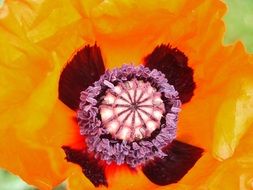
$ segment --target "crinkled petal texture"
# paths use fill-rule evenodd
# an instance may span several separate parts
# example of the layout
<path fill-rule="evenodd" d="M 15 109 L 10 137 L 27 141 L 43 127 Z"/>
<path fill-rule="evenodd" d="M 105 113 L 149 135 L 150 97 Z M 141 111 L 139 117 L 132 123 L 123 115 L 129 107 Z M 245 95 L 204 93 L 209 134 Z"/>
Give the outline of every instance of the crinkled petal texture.
<path fill-rule="evenodd" d="M 132 62 L 139 64 L 157 45 L 169 43 L 185 53 L 189 60 L 189 64 L 194 70 L 194 76 L 196 83 L 195 95 L 190 102 L 184 105 L 179 118 L 178 133 L 178 139 L 185 142 L 204 148 L 205 152 L 203 156 L 182 180 L 175 184 L 164 187 L 159 187 L 153 184 L 139 171 L 131 171 L 124 167 L 110 167 L 106 169 L 110 189 L 236 189 L 251 189 L 253 176 L 253 144 L 251 138 L 253 134 L 253 61 L 252 57 L 246 54 L 243 47 L 240 43 L 225 47 L 221 44 L 224 31 L 224 25 L 221 20 L 225 12 L 225 6 L 219 1 L 210 0 L 188 1 L 184 0 L 174 1 L 118 1 L 114 0 L 100 1 L 43 0 L 39 1 L 21 0 L 23 1 L 6 1 L 5 5 L 0 8 L 0 38 L 1 44 L 0 51 L 1 55 L 0 66 L 0 117 L 1 121 L 0 138 L 0 149 L 2 153 L 0 159 L 0 166 L 8 169 L 40 189 L 50 189 L 69 176 L 68 189 L 73 190 L 81 190 L 94 189 L 93 185 L 84 177 L 79 167 L 64 160 L 65 155 L 61 149 L 62 145 L 80 146 L 81 139 L 78 132 L 78 128 L 73 119 L 76 114 L 60 102 L 57 98 L 58 80 L 63 67 L 66 62 L 78 49 L 86 44 L 97 42 L 101 49 L 107 68 L 113 68 L 122 64 Z"/>
<path fill-rule="evenodd" d="M 78 48 L 86 41 L 83 36 L 87 32 L 85 22 L 78 12 L 71 5 L 69 1 L 6 1 L 2 8 L 0 6 L 0 39 L 1 43 L 0 50 L 1 57 L 0 62 L 0 117 L 1 121 L 0 136 L 1 141 L 0 146 L 1 155 L 0 158 L 0 166 L 5 168 L 21 177 L 27 182 L 34 185 L 43 190 L 51 189 L 65 179 L 68 175 L 69 164 L 64 159 L 65 155 L 60 146 L 69 142 L 78 141 L 78 132 L 73 119 L 75 113 L 71 112 L 65 105 L 58 100 L 58 83 L 63 64 L 73 53 Z"/>

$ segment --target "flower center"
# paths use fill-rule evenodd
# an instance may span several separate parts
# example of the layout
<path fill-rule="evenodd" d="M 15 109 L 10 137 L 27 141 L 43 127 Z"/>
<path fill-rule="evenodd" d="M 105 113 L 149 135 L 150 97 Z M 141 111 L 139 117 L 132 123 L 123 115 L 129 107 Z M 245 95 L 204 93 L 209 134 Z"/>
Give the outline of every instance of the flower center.
<path fill-rule="evenodd" d="M 163 102 L 161 98 L 161 93 L 151 86 L 150 82 L 145 82 L 141 80 L 134 79 L 126 82 L 121 82 L 112 88 L 106 91 L 104 99 L 99 107 L 102 123 L 104 128 L 111 134 L 113 138 L 118 139 L 124 140 L 130 142 L 148 137 L 150 137 L 153 131 L 160 128 L 160 122 L 161 118 L 165 111 L 165 107 Z"/>
<path fill-rule="evenodd" d="M 178 93 L 173 86 L 169 84 L 164 74 L 157 70 L 150 70 L 143 66 L 135 67 L 131 65 L 125 65 L 120 68 L 113 69 L 112 71 L 107 71 L 98 81 L 94 82 L 93 86 L 89 86 L 86 90 L 81 92 L 79 109 L 77 113 L 78 123 L 80 127 L 80 133 L 86 137 L 86 141 L 89 152 L 94 152 L 96 158 L 102 159 L 108 164 L 114 162 L 120 165 L 125 163 L 132 167 L 139 165 L 155 158 L 162 158 L 167 155 L 161 150 L 171 143 L 176 136 L 176 132 L 178 116 L 180 110 L 181 102 L 178 97 Z"/>

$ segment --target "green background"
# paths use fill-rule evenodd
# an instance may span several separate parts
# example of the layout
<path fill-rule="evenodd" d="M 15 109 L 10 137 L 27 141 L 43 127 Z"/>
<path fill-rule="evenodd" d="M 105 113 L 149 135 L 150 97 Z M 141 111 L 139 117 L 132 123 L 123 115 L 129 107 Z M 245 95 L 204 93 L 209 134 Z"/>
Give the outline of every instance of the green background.
<path fill-rule="evenodd" d="M 253 0 L 226 0 L 225 3 L 227 4 L 228 8 L 227 14 L 225 15 L 223 19 L 226 25 L 226 32 L 224 38 L 224 44 L 229 45 L 227 44 L 232 44 L 239 40 L 244 44 L 246 49 L 249 53 L 253 53 Z M 0 170 L 0 190 L 36 190 L 36 188 L 28 185 L 24 182 L 18 177 L 9 173 L 4 170 Z M 65 190 L 64 183 L 53 189 L 56 190 Z M 2 0 L 0 0 L 0 5 L 1 3 Z"/>
<path fill-rule="evenodd" d="M 246 48 L 248 52 L 253 53 L 253 0 L 226 0 L 225 3 L 227 4 L 228 8 L 227 14 L 225 15 L 224 19 L 226 26 L 226 31 L 224 40 L 224 44 L 231 44 L 239 40 L 242 41 Z"/>

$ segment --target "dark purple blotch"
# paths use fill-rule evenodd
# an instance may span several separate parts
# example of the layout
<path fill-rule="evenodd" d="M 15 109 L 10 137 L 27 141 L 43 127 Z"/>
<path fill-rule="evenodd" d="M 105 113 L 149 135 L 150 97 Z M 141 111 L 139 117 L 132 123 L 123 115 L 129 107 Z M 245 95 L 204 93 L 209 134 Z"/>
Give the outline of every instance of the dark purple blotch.
<path fill-rule="evenodd" d="M 167 156 L 162 159 L 158 158 L 152 161 L 147 162 L 143 167 L 142 169 L 147 178 L 154 183 L 158 185 L 166 185 L 177 182 L 194 166 L 198 159 L 202 156 L 203 150 L 204 149 L 175 140 L 170 144 L 170 145 L 163 150 L 167 155 Z"/>
<path fill-rule="evenodd" d="M 73 110 L 77 110 L 79 106 L 80 100 L 80 92 L 84 90 L 89 86 L 99 79 L 101 75 L 105 73 L 105 69 L 100 49 L 96 44 L 93 46 L 88 45 L 78 51 L 65 67 L 61 74 L 59 82 L 59 89 L 58 87 L 59 95 L 59 99 L 65 104 Z"/>
<path fill-rule="evenodd" d="M 65 152 L 66 156 L 66 160 L 73 163 L 78 164 L 82 169 L 82 171 L 87 178 L 92 182 L 95 187 L 97 187 L 101 185 L 108 186 L 107 179 L 106 180 L 104 165 L 99 162 L 98 160 L 93 157 L 92 157 L 84 150 L 79 150 L 73 149 L 67 146 L 64 146 L 62 147 Z"/>
<path fill-rule="evenodd" d="M 193 70 L 187 65 L 188 59 L 184 54 L 184 53 L 180 51 L 176 48 L 172 48 L 170 45 L 166 45 L 162 44 L 162 45 L 156 47 L 151 54 L 150 54 L 144 58 L 144 65 L 148 67 L 152 70 L 152 69 L 156 69 L 160 71 L 165 74 L 165 75 L 168 80 L 169 84 L 173 85 L 178 92 L 179 93 L 179 97 L 182 103 L 185 103 L 189 101 L 192 97 L 194 93 L 193 93 L 196 86 L 194 81 L 193 78 Z"/>

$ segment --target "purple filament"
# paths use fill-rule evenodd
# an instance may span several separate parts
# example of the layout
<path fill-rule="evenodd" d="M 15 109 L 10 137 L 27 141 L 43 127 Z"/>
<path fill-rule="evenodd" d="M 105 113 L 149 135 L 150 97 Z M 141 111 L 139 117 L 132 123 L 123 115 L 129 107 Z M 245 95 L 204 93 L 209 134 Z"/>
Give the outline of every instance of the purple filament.
<path fill-rule="evenodd" d="M 161 150 L 172 142 L 176 135 L 176 130 L 178 117 L 178 113 L 180 110 L 181 102 L 178 97 L 178 93 L 173 86 L 169 84 L 163 73 L 155 69 L 151 71 L 150 69 L 143 66 L 135 67 L 131 65 L 125 65 L 120 68 L 115 69 L 111 71 L 106 71 L 104 75 L 102 75 L 98 81 L 94 82 L 93 86 L 89 86 L 86 90 L 81 92 L 79 109 L 77 113 L 77 116 L 81 134 L 86 137 L 86 143 L 90 152 L 94 152 L 96 158 L 99 158 L 103 160 L 108 164 L 114 162 L 119 165 L 123 164 L 127 164 L 132 167 L 136 167 L 138 165 L 143 164 L 147 161 L 152 160 L 156 157 L 163 158 L 168 155 Z M 128 81 L 134 78 L 138 80 L 148 81 L 156 90 L 162 94 L 162 98 L 165 105 L 165 113 L 163 116 L 159 130 L 154 131 L 151 137 L 142 139 L 138 141 L 129 142 L 122 140 L 111 138 L 109 133 L 102 124 L 99 110 L 99 106 L 106 91 L 107 90 L 114 87 L 114 85 Z"/>

